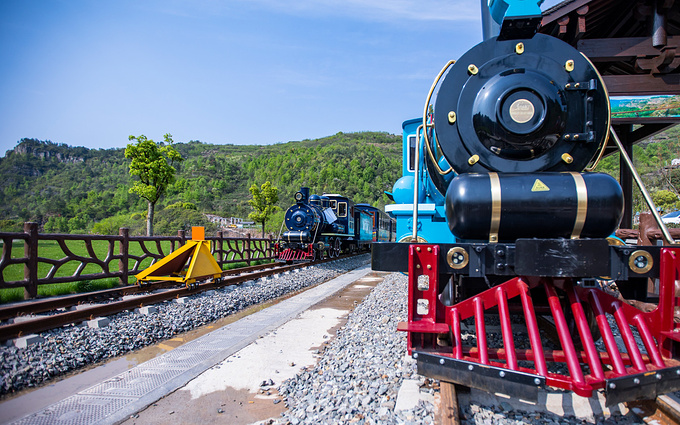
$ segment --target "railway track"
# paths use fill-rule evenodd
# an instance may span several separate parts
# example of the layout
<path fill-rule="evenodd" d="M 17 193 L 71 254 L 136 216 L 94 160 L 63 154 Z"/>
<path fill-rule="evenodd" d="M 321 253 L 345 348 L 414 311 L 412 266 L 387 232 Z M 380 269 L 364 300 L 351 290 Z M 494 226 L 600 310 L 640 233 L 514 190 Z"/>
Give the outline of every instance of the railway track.
<path fill-rule="evenodd" d="M 56 328 L 63 326 L 117 313 L 123 311 L 155 304 L 168 300 L 196 294 L 205 291 L 261 278 L 309 266 L 311 264 L 319 264 L 337 259 L 337 258 L 320 260 L 310 263 L 302 263 L 286 265 L 273 263 L 224 271 L 221 277 L 197 284 L 191 288 L 177 287 L 176 283 L 164 282 L 142 285 L 134 285 L 87 293 L 27 302 L 0 307 L 0 320 L 14 322 L 0 326 L 0 342 L 15 338 Z M 116 300 L 126 295 L 138 295 L 133 298 Z M 48 312 L 52 314 L 32 317 L 32 315 Z M 84 304 L 93 302 L 103 303 L 90 306 Z M 66 311 L 77 306 L 82 306 L 82 308 Z M 27 318 L 19 321 L 15 319 L 22 316 Z M 339 258 L 347 258 L 351 256 L 341 256 Z"/>
<path fill-rule="evenodd" d="M 669 395 L 662 395 L 653 400 L 640 400 L 624 403 L 628 408 L 645 423 L 659 425 L 675 425 L 680 424 L 680 404 L 677 398 Z M 440 380 L 439 386 L 440 390 L 440 401 L 439 410 L 436 420 L 438 425 L 460 425 L 463 419 L 469 419 L 464 416 L 462 406 L 459 405 L 458 393 L 470 391 L 465 387 Z"/>

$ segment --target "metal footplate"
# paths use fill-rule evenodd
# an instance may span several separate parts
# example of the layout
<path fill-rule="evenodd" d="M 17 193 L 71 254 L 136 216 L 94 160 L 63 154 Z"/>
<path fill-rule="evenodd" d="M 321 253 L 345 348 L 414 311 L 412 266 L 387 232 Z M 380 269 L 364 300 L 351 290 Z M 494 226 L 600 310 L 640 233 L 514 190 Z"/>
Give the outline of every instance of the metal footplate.
<path fill-rule="evenodd" d="M 633 400 L 652 399 L 659 395 L 680 390 L 680 367 L 673 367 L 664 369 L 616 378 L 606 380 L 605 394 L 607 405 L 611 405 L 622 402 Z"/>
<path fill-rule="evenodd" d="M 539 389 L 545 389 L 545 377 L 538 375 L 472 362 L 424 352 L 413 352 L 413 358 L 417 360 L 418 373 L 432 378 L 454 383 L 489 392 L 503 394 L 530 402 L 537 402 Z"/>

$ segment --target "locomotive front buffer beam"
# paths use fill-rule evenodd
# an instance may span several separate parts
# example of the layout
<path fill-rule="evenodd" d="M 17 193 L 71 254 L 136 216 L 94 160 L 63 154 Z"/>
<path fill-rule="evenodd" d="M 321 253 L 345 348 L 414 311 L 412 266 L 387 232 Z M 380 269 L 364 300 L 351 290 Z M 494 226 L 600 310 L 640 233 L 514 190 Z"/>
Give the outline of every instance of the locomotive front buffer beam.
<path fill-rule="evenodd" d="M 651 399 L 660 394 L 680 390 L 680 324 L 675 323 L 675 308 L 680 305 L 674 286 L 680 278 L 680 249 L 660 246 L 610 246 L 606 239 L 521 239 L 513 243 L 425 244 L 381 243 L 373 245 L 373 270 L 408 272 L 408 320 L 399 324 L 398 329 L 407 332 L 408 352 L 417 360 L 419 374 L 495 393 L 500 393 L 535 402 L 541 389 L 556 388 L 572 391 L 581 396 L 591 397 L 594 391 L 602 391 L 608 405 L 638 399 Z M 647 303 L 648 281 L 657 285 L 658 303 Z M 539 330 L 539 323 L 551 323 L 553 337 Z"/>

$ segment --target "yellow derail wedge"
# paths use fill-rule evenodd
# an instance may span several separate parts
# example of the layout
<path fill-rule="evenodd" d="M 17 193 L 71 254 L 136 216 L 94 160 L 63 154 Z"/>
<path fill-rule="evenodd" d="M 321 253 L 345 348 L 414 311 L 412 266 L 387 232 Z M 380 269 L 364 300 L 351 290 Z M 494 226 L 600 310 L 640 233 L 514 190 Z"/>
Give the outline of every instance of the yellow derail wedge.
<path fill-rule="evenodd" d="M 183 283 L 187 286 L 191 286 L 197 281 L 212 278 L 216 279 L 222 277 L 222 270 L 211 253 L 210 241 L 205 241 L 205 231 L 203 227 L 192 227 L 192 239 L 180 248 L 174 251 L 135 276 L 139 284 L 162 281 L 173 281 Z"/>

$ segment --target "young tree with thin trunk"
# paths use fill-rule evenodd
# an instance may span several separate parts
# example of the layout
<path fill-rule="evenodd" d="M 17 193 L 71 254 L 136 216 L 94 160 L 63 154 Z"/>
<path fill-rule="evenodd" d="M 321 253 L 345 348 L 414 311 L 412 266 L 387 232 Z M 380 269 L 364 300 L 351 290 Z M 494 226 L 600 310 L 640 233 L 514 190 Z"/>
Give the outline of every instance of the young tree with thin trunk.
<path fill-rule="evenodd" d="M 249 218 L 258 223 L 262 223 L 262 237 L 265 237 L 265 223 L 271 216 L 275 212 L 281 208 L 275 205 L 278 201 L 278 189 L 272 186 L 268 180 L 259 188 L 255 183 L 249 189 L 254 199 L 248 201 L 255 211 L 249 214 Z"/>
<path fill-rule="evenodd" d="M 139 180 L 134 182 L 129 191 L 147 200 L 148 204 L 147 221 L 147 236 L 153 236 L 153 222 L 155 206 L 170 184 L 174 182 L 174 177 L 176 170 L 173 165 L 182 161 L 183 159 L 179 152 L 172 146 L 173 142 L 171 134 L 164 134 L 164 142 L 157 143 L 143 135 L 137 137 L 130 135 L 128 140 L 136 142 L 132 144 L 128 144 L 125 150 L 125 157 L 131 159 L 129 171 L 131 176 L 139 176 Z"/>

